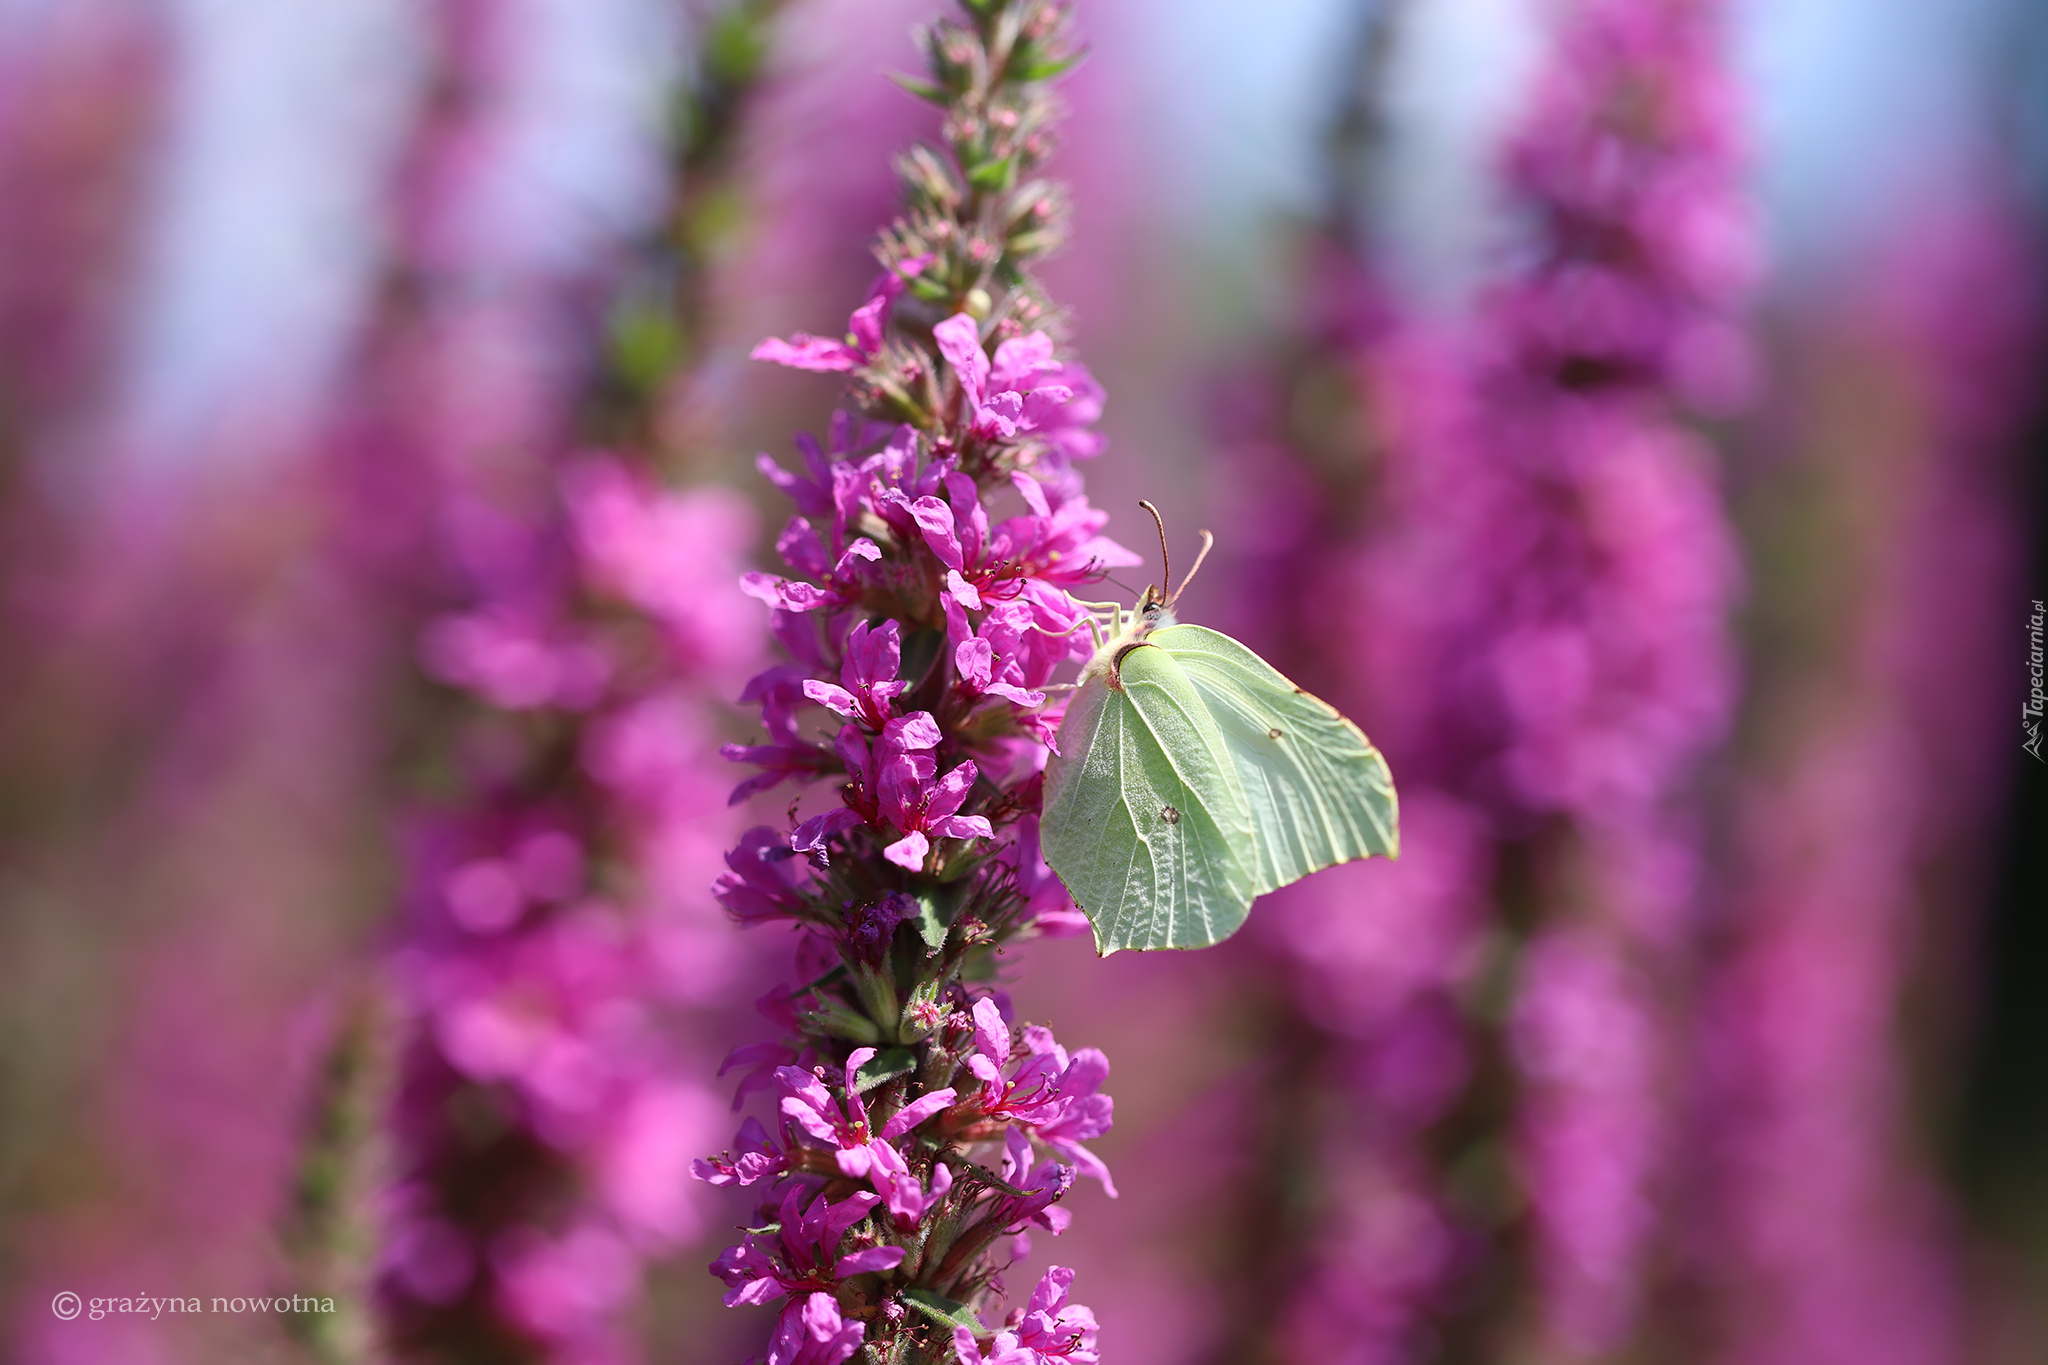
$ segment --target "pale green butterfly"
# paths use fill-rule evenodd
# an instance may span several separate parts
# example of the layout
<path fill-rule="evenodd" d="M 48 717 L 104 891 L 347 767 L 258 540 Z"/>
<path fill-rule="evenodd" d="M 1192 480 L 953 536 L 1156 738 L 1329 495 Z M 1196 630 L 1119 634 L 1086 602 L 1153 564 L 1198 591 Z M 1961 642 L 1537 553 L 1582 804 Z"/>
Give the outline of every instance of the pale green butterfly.
<path fill-rule="evenodd" d="M 1175 623 L 1169 563 L 1166 590 L 1149 586 L 1127 619 L 1115 604 L 1082 604 L 1107 613 L 1107 641 L 1096 622 L 1098 649 L 1084 669 L 1058 732 L 1058 752 L 1048 762 L 1041 830 L 1043 855 L 1093 924 L 1098 950 L 1208 947 L 1240 928 L 1255 897 L 1338 863 L 1398 852 L 1396 796 L 1386 763 L 1360 730 L 1326 703 L 1297 687 L 1247 647 L 1213 630 Z M 1204 531 L 1202 558 L 1213 541 Z"/>

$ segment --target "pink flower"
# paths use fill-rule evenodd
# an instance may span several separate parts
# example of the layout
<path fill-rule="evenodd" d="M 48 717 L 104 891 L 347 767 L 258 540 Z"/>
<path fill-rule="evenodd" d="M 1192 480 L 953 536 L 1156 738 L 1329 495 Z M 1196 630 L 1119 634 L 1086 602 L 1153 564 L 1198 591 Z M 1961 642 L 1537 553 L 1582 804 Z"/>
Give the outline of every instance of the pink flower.
<path fill-rule="evenodd" d="M 1024 1029 L 1026 1052 L 1013 1063 L 1009 1031 L 994 1001 L 985 997 L 973 1006 L 976 1052 L 967 1059 L 970 1070 L 983 1082 L 978 1104 L 988 1116 L 1008 1118 L 1033 1129 L 1034 1135 L 1084 1173 L 1098 1179 L 1113 1198 L 1117 1194 L 1106 1166 L 1079 1144 L 1108 1132 L 1113 1124 L 1113 1100 L 1098 1092 L 1110 1069 L 1106 1058 L 1098 1049 L 1084 1048 L 1070 1058 L 1048 1030 L 1034 1025 Z"/>
<path fill-rule="evenodd" d="M 729 870 L 713 881 L 713 894 L 736 920 L 749 924 L 801 914 L 808 901 L 798 881 L 799 864 L 786 836 L 767 826 L 755 826 L 742 835 L 739 844 L 725 855 Z"/>
<path fill-rule="evenodd" d="M 891 619 L 875 630 L 865 621 L 855 624 L 849 637 L 839 686 L 810 679 L 803 684 L 805 696 L 877 732 L 892 717 L 894 700 L 904 692 L 909 684 L 896 679 L 901 657 L 900 626 Z"/>
<path fill-rule="evenodd" d="M 859 1322 L 845 1323 L 835 1298 L 821 1291 L 809 1294 L 801 1303 L 792 1302 L 782 1313 L 770 1342 L 767 1365 L 838 1365 L 847 1360 L 859 1349 L 865 1338 L 866 1324 Z"/>
<path fill-rule="evenodd" d="M 935 1163 L 928 1192 L 910 1171 L 899 1152 L 885 1140 L 870 1144 L 869 1178 L 875 1189 L 883 1198 L 899 1231 L 912 1231 L 929 1210 L 944 1200 L 953 1188 L 954 1181 L 951 1169 L 942 1162 Z M 946 1103 L 951 1103 L 952 1091 L 942 1091 Z"/>
<path fill-rule="evenodd" d="M 958 1365 L 1097 1365 L 1096 1320 L 1087 1307 L 1067 1303 L 1074 1270 L 1052 1265 L 1034 1289 L 1029 1302 L 1008 1328 L 994 1333 L 986 1352 L 978 1345 L 975 1333 L 964 1327 L 955 1329 L 954 1342 Z"/>
<path fill-rule="evenodd" d="M 846 341 L 838 341 L 798 332 L 787 341 L 772 337 L 761 341 L 749 355 L 753 359 L 816 372 L 842 372 L 854 370 L 870 362 L 880 350 L 887 308 L 905 287 L 905 274 L 914 275 L 919 271 L 908 268 L 905 273 L 887 271 L 876 279 L 867 298 L 850 316 Z"/>
<path fill-rule="evenodd" d="M 743 1124 L 735 1138 L 741 1153 L 736 1159 L 728 1153 L 723 1157 L 693 1160 L 691 1168 L 692 1176 L 715 1186 L 749 1185 L 787 1170 L 789 1165 L 788 1146 L 775 1143 L 757 1120 L 750 1117 Z"/>
<path fill-rule="evenodd" d="M 864 823 L 879 830 L 894 829 L 902 835 L 883 850 L 887 860 L 912 871 L 920 868 L 934 838 L 990 837 L 993 831 L 986 817 L 956 815 L 977 775 L 977 767 L 970 759 L 935 779 L 936 762 L 929 750 L 939 742 L 942 733 L 930 713 L 920 712 L 888 721 L 872 747 L 856 725 L 843 727 L 836 744 L 852 778 L 844 793 L 845 806 L 805 822 L 792 834 L 792 847 L 801 852 L 823 853 L 831 836 Z"/>
<path fill-rule="evenodd" d="M 1022 433 L 1071 424 L 1061 417 L 1061 411 L 1077 394 L 1066 382 L 1068 370 L 1052 362 L 1052 341 L 1043 331 L 1001 342 L 992 363 L 982 346 L 979 326 L 964 312 L 935 325 L 933 332 L 940 351 L 957 376 L 973 434 L 985 439 L 1009 440 Z M 1074 377 L 1093 385 L 1085 371 L 1073 366 Z M 1099 393 L 1096 389 L 1094 411 L 1100 413 Z"/>
<path fill-rule="evenodd" d="M 868 1173 L 877 1148 L 887 1148 L 887 1140 L 904 1135 L 953 1102 L 956 1093 L 949 1088 L 932 1091 L 893 1115 L 876 1134 L 871 1132 L 866 1107 L 859 1093 L 857 1073 L 859 1068 L 878 1054 L 875 1048 L 860 1048 L 851 1053 L 844 1067 L 844 1101 L 835 1101 L 816 1075 L 796 1067 L 782 1067 L 775 1074 L 784 1091 L 779 1110 L 807 1134 L 834 1149 L 838 1167 L 846 1176 L 858 1178 Z M 888 1148 L 887 1164 L 893 1169 L 902 1169 L 901 1156 Z"/>
<path fill-rule="evenodd" d="M 793 1187 L 783 1193 L 774 1233 L 750 1233 L 744 1242 L 727 1248 L 712 1266 L 712 1271 L 730 1287 L 723 1300 L 727 1306 L 764 1303 L 788 1294 L 834 1291 L 837 1281 L 854 1275 L 894 1269 L 904 1259 L 904 1248 L 892 1246 L 858 1247 L 841 1254 L 839 1250 L 850 1229 L 881 1202 L 879 1196 L 862 1190 L 834 1203 L 820 1194 L 804 1209 L 801 1190 Z"/>

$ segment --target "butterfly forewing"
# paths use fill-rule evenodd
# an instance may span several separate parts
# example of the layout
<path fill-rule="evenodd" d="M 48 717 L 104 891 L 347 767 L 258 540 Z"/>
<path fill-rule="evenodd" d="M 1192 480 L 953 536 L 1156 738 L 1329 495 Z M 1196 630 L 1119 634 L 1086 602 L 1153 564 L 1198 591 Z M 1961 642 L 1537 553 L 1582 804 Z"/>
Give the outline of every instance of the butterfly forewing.
<path fill-rule="evenodd" d="M 1100 953 L 1126 948 L 1191 948 L 1214 944 L 1241 925 L 1254 895 L 1253 824 L 1235 759 L 1198 693 L 1181 668 L 1161 649 L 1140 645 L 1124 655 L 1116 688 L 1101 674 L 1088 678 L 1070 705 L 1059 735 L 1060 754 L 1049 766 L 1042 835 L 1045 857 L 1092 922 Z"/>
<path fill-rule="evenodd" d="M 1386 762 L 1358 728 L 1320 700 L 1300 690 L 1249 649 L 1226 636 L 1199 626 L 1177 625 L 1155 632 L 1150 639 L 1173 659 L 1201 699 L 1234 760 L 1255 828 L 1254 889 L 1259 895 L 1339 862 L 1398 852 L 1397 803 Z"/>

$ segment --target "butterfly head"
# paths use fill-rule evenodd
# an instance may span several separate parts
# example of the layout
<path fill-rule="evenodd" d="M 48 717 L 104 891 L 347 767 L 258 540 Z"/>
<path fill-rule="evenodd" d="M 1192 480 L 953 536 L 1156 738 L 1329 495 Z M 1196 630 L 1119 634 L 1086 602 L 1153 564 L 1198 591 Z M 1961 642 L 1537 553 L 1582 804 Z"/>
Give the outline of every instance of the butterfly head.
<path fill-rule="evenodd" d="M 1153 519 L 1158 530 L 1167 586 L 1148 585 L 1135 610 L 1134 630 L 1140 635 L 1175 624 L 1172 606 L 1198 572 L 1213 544 L 1213 537 L 1207 529 L 1201 532 L 1202 547 L 1193 566 L 1177 587 L 1173 583 L 1170 559 L 1161 515 L 1152 503 L 1141 500 L 1140 505 Z"/>
<path fill-rule="evenodd" d="M 1156 586 L 1148 586 L 1134 612 L 1136 629 L 1142 634 L 1176 624 L 1172 607 L 1172 600 L 1165 591 Z"/>

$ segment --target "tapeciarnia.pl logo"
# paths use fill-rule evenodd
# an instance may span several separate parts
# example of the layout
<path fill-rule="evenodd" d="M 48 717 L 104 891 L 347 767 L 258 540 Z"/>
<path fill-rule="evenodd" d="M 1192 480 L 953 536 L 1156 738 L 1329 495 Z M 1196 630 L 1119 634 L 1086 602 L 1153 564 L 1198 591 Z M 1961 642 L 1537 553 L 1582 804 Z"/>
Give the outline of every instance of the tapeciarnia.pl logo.
<path fill-rule="evenodd" d="M 2027 702 L 2023 705 L 2022 722 L 2026 737 L 2022 747 L 2038 761 L 2048 762 L 2042 751 L 2044 706 L 2048 706 L 2048 693 L 2044 693 L 2044 618 L 2048 618 L 2048 610 L 2041 599 L 2032 601 L 2032 613 L 2029 623 L 2029 658 L 2030 688 Z"/>

